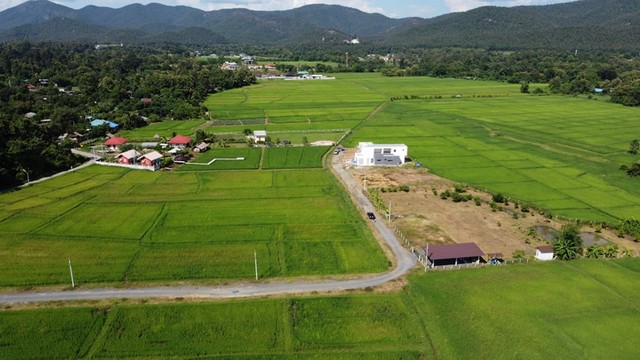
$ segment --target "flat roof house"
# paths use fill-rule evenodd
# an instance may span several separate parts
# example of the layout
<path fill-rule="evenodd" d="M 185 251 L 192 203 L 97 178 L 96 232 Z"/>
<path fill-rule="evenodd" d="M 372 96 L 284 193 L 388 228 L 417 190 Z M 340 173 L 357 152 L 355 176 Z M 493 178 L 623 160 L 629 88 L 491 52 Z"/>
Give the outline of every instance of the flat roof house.
<path fill-rule="evenodd" d="M 455 265 L 475 263 L 479 263 L 483 255 L 485 255 L 481 249 L 474 243 L 463 243 L 461 244 L 429 245 L 426 249 L 426 254 L 432 265 L 433 266 Z"/>
<path fill-rule="evenodd" d="M 554 252 L 553 247 L 548 245 L 543 245 L 545 246 L 538 246 L 536 249 L 535 259 L 543 261 L 553 260 L 554 256 Z"/>
<path fill-rule="evenodd" d="M 358 146 L 358 150 L 352 161 L 355 165 L 362 166 L 382 166 L 403 165 L 408 152 L 408 147 L 403 144 L 376 144 L 369 142 L 360 142 Z"/>

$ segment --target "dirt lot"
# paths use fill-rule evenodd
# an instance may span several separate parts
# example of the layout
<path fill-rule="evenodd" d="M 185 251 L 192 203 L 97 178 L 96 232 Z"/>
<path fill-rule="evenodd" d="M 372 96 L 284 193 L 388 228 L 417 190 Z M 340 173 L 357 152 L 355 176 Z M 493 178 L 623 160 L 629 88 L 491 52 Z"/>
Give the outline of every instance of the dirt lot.
<path fill-rule="evenodd" d="M 366 168 L 350 167 L 353 177 L 359 179 L 362 187 L 384 189 L 406 185 L 410 188 L 410 192 L 379 192 L 386 205 L 390 203 L 393 221 L 400 229 L 415 245 L 475 242 L 486 253 L 502 253 L 505 258 L 510 258 L 515 250 L 524 250 L 526 255 L 534 256 L 536 246 L 548 244 L 544 238 L 530 231 L 534 226 L 544 226 L 560 229 L 565 222 L 555 219 L 548 219 L 533 209 L 526 213 L 512 201 L 507 205 L 501 204 L 505 211 L 492 211 L 490 205 L 491 195 L 468 188 L 466 194 L 481 198 L 482 204 L 478 207 L 473 200 L 465 202 L 453 202 L 450 198 L 446 200 L 441 199 L 439 194 L 447 190 L 453 191 L 455 183 L 429 173 L 425 168 L 390 167 L 384 168 Z M 631 249 L 637 254 L 640 249 L 640 245 L 628 239 L 621 239 L 612 231 L 605 229 L 595 236 L 617 244 L 621 248 Z M 352 150 L 336 156 L 334 161 L 340 161 L 347 165 L 352 157 Z M 595 229 L 584 226 L 580 231 L 593 233 Z"/>

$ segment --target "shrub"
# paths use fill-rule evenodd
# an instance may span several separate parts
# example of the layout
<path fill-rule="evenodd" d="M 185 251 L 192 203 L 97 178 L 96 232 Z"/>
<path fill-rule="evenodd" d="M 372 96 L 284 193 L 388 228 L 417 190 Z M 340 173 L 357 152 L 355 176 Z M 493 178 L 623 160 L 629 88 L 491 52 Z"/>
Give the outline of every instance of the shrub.
<path fill-rule="evenodd" d="M 399 187 L 401 191 L 405 192 L 409 192 L 410 191 L 410 187 L 408 185 L 404 184 L 403 185 L 399 185 L 401 186 Z"/>
<path fill-rule="evenodd" d="M 503 203 L 505 200 L 504 195 L 501 193 L 496 193 L 498 194 L 494 194 L 492 198 L 495 203 Z"/>
<path fill-rule="evenodd" d="M 478 197 L 474 197 L 474 201 L 476 206 L 481 206 L 482 202 L 482 200 Z"/>
<path fill-rule="evenodd" d="M 518 249 L 514 251 L 513 250 L 512 257 L 515 259 L 521 259 L 525 258 L 525 251 L 521 249 Z"/>
<path fill-rule="evenodd" d="M 455 192 L 458 193 L 465 193 L 466 191 L 466 185 L 462 184 L 455 184 L 454 187 Z"/>

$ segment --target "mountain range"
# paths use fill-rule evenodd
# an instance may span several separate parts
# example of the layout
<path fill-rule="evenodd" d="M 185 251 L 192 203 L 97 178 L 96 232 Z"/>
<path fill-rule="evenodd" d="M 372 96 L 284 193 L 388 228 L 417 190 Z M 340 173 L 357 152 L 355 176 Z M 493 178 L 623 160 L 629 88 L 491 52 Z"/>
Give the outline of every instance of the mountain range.
<path fill-rule="evenodd" d="M 554 5 L 505 7 L 486 6 L 465 12 L 447 14 L 430 19 L 414 18 L 395 19 L 338 5 L 309 5 L 287 11 L 255 11 L 244 9 L 205 11 L 185 6 L 168 6 L 154 3 L 146 5 L 134 4 L 116 9 L 107 7 L 89 6 L 76 10 L 44 0 L 32 0 L 0 12 L 0 41 L 40 40 L 133 43 L 179 43 L 193 45 L 217 45 L 221 44 L 260 45 L 333 44 L 359 37 L 361 45 L 383 46 L 387 48 L 426 47 L 468 47 L 506 50 L 529 49 L 583 49 L 640 51 L 640 0 L 582 0 Z"/>

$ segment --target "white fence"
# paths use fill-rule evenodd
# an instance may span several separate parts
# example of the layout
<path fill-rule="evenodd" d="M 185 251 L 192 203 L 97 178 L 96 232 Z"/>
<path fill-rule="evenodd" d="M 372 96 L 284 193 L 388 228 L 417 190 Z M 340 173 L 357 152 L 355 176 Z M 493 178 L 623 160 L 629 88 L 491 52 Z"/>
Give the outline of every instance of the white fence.
<path fill-rule="evenodd" d="M 96 164 L 105 166 L 120 167 L 125 168 L 142 170 L 155 171 L 156 169 L 152 166 L 133 165 L 131 164 L 123 164 L 107 162 L 98 161 L 94 163 Z"/>

